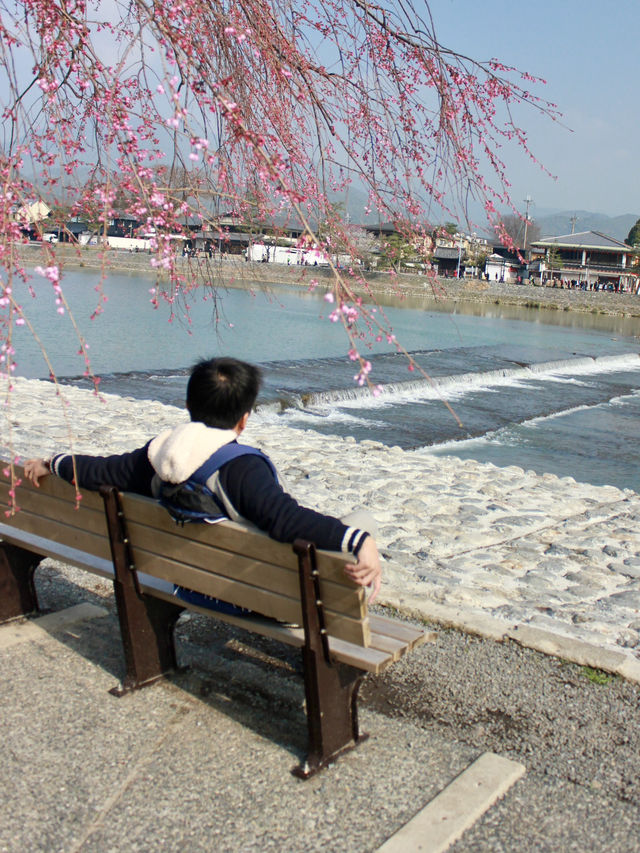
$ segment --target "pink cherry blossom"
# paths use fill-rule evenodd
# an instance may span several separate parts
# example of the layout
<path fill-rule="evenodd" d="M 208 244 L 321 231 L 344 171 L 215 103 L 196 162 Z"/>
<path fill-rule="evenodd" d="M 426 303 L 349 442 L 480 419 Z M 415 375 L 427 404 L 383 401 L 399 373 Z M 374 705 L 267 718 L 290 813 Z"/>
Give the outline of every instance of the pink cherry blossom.
<path fill-rule="evenodd" d="M 56 311 L 74 331 L 73 347 L 91 376 L 83 320 L 74 317 L 64 295 L 64 256 L 61 246 L 43 242 L 34 271 L 19 258 L 30 224 L 24 203 L 46 201 L 61 232 L 72 218 L 92 223 L 101 241 L 118 213 L 129 215 L 150 238 L 149 269 L 158 276 L 149 299 L 154 310 L 166 309 L 169 323 L 184 316 L 198 291 L 208 298 L 221 281 L 200 258 L 184 263 L 177 250 L 194 220 L 214 235 L 224 254 L 226 224 L 221 214 L 233 212 L 234 228 L 295 221 L 301 235 L 294 250 L 302 257 L 328 266 L 326 275 L 312 278 L 307 288 L 326 287 L 324 301 L 334 306 L 327 318 L 344 330 L 349 357 L 358 370 L 355 381 L 378 393 L 364 349 L 374 342 L 404 352 L 382 311 L 372 307 L 364 262 L 373 255 L 364 235 L 334 201 L 345 196 L 350 186 L 366 187 L 365 209 L 395 226 L 396 245 L 378 243 L 374 254 L 396 288 L 403 254 L 412 253 L 428 271 L 434 243 L 434 224 L 457 217 L 446 205 L 450 189 L 477 196 L 498 233 L 502 228 L 496 211 L 511 203 L 508 165 L 514 148 L 536 161 L 516 117 L 532 111 L 557 119 L 557 109 L 538 95 L 542 81 L 496 60 L 479 61 L 440 47 L 428 2 L 378 5 L 354 0 L 249 0 L 244 4 L 205 0 L 169 0 L 165 3 L 26 0 L 4 5 L 1 14 L 4 76 L 3 119 L 7 129 L 0 167 L 0 358 L 8 388 L 16 365 L 14 324 L 29 326 L 18 306 L 53 287 Z M 108 295 L 109 250 L 100 243 L 94 253 L 104 268 L 91 319 L 100 322 Z M 299 264 L 299 282 L 306 284 L 305 265 Z"/>

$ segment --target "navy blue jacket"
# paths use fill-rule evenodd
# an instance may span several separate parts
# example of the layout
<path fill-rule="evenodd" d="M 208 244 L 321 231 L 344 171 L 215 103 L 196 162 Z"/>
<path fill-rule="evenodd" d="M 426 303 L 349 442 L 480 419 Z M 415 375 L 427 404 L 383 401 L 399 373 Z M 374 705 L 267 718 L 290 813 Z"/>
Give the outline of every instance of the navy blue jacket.
<path fill-rule="evenodd" d="M 335 551 L 347 551 L 356 555 L 368 534 L 360 529 L 350 528 L 337 519 L 299 505 L 277 482 L 267 462 L 258 456 L 243 455 L 225 464 L 220 470 L 220 484 L 233 506 L 240 515 L 277 541 L 291 542 L 299 538 L 314 542 L 318 548 Z M 152 497 L 152 482 L 155 472 L 147 456 L 148 443 L 129 453 L 107 456 L 75 455 L 78 488 L 96 491 L 102 485 L 112 485 L 121 490 Z M 62 454 L 51 459 L 51 472 L 71 483 L 74 478 L 72 456 Z"/>

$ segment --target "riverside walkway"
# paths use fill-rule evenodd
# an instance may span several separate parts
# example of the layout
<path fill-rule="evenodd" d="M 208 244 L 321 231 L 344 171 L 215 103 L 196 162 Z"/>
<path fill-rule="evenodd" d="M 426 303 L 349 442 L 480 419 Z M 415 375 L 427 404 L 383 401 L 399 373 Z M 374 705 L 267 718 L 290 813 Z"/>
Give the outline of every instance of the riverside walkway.
<path fill-rule="evenodd" d="M 123 676 L 122 654 L 110 583 L 50 562 L 35 574 L 42 606 L 68 617 L 0 626 L 0 763 L 3 790 L 0 853 L 180 851 L 426 851 L 640 851 L 640 686 L 632 679 L 637 670 L 637 525 L 638 495 L 490 466 L 420 458 L 420 454 L 337 441 L 330 466 L 325 441 L 254 428 L 249 440 L 261 442 L 294 483 L 296 493 L 329 511 L 364 494 L 378 515 L 392 506 L 399 516 L 382 515 L 381 541 L 387 558 L 382 599 L 437 626 L 437 642 L 420 648 L 382 677 L 364 682 L 361 725 L 372 737 L 329 770 L 303 784 L 288 774 L 305 745 L 302 689 L 295 656 L 285 666 L 275 661 L 267 641 L 260 645 L 206 617 L 183 617 L 178 628 L 180 661 L 192 668 L 186 673 L 119 700 L 107 693 Z M 132 448 L 153 422 L 155 431 L 185 415 L 168 406 L 107 397 L 104 403 L 84 390 L 65 388 L 78 451 Z M 16 453 L 46 453 L 66 438 L 48 383 L 16 379 L 12 433 Z M 422 505 L 414 487 L 402 501 L 392 490 L 424 480 L 434 506 Z M 487 752 L 500 771 L 475 781 L 473 774 Z M 435 828 L 456 824 L 453 845 L 434 844 Z M 365 489 L 361 453 L 366 453 L 372 478 Z M 305 475 L 320 471 L 313 454 L 323 453 L 322 479 Z M 486 785 L 488 798 L 480 808 L 474 796 Z M 524 646 L 535 645 L 562 657 L 545 655 Z M 505 620 L 504 597 L 512 607 Z"/>

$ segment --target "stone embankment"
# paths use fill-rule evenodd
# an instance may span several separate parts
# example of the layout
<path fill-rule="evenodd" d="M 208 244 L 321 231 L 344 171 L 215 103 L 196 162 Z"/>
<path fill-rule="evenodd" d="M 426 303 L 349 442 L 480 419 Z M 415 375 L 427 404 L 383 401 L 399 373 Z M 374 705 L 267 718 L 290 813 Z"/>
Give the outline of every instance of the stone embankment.
<path fill-rule="evenodd" d="M 426 276 L 403 274 L 395 277 L 388 272 L 366 272 L 366 279 L 371 295 L 383 301 L 409 298 L 411 307 L 418 307 L 422 301 L 449 303 L 486 303 L 634 317 L 640 317 L 640 297 L 633 294 L 585 291 L 527 285 L 519 285 L 473 279 L 436 279 Z M 186 278 L 210 282 L 227 287 L 259 288 L 284 286 L 307 289 L 313 279 L 317 280 L 319 287 L 331 288 L 334 274 L 328 269 L 317 267 L 300 267 L 246 262 L 240 256 L 226 256 L 222 259 L 178 259 L 179 268 Z M 69 268 L 82 268 L 162 277 L 162 273 L 151 267 L 151 257 L 148 253 L 113 250 L 103 251 L 96 247 L 73 247 L 64 245 L 55 247 L 56 256 Z M 43 263 L 46 259 L 39 244 L 22 247 L 24 263 Z M 355 292 L 366 296 L 364 288 L 354 285 Z"/>
<path fill-rule="evenodd" d="M 509 636 L 522 644 L 640 681 L 640 496 L 630 491 L 578 483 L 572 479 L 450 458 L 435 458 L 426 450 L 407 451 L 375 442 L 324 436 L 269 423 L 254 415 L 243 438 L 268 452 L 284 475 L 292 493 L 305 504 L 339 516 L 360 505 L 373 513 L 380 526 L 379 543 L 386 562 L 381 602 L 419 617 L 497 639 Z M 18 378 L 2 415 L 3 455 L 44 456 L 73 447 L 76 452 L 122 452 L 140 446 L 157 432 L 185 419 L 184 411 L 152 401 L 143 402 L 109 395 L 100 398 L 85 390 L 64 387 L 60 398 L 50 383 Z"/>

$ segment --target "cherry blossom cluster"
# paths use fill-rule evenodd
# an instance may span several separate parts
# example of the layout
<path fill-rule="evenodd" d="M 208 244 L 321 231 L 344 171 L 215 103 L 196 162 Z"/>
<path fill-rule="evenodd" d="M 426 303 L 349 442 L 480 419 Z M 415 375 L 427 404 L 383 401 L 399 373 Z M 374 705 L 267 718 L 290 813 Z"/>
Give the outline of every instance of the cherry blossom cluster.
<path fill-rule="evenodd" d="M 13 325 L 27 322 L 24 300 L 30 277 L 20 259 L 19 243 L 25 239 L 29 203 L 43 198 L 55 211 L 84 219 L 100 236 L 119 212 L 134 216 L 153 237 L 150 264 L 158 276 L 149 299 L 154 307 L 166 301 L 172 319 L 175 306 L 203 284 L 215 286 L 213 274 L 196 264 L 177 264 L 175 235 L 187 235 L 186 223 L 195 221 L 224 240 L 223 214 L 258 225 L 294 221 L 302 227 L 301 243 L 317 246 L 329 256 L 348 255 L 354 260 L 347 270 L 334 268 L 332 322 L 341 322 L 356 352 L 371 338 L 399 346 L 383 317 L 358 295 L 369 291 L 361 270 L 362 236 L 333 202 L 353 185 L 368 193 L 366 211 L 381 221 L 391 221 L 414 249 L 427 257 L 433 245 L 427 211 L 449 211 L 457 200 L 475 195 L 500 230 L 497 209 L 509 201 L 509 180 L 501 153 L 506 143 L 520 147 L 530 156 L 525 131 L 513 122 L 514 107 L 523 104 L 555 117 L 555 107 L 532 93 L 541 81 L 497 61 L 475 62 L 439 44 L 428 6 L 359 0 L 250 0 L 242 4 L 212 0 L 25 0 L 14 7 L 3 3 L 0 21 L 6 84 L 0 94 L 0 108 L 5 129 L 0 157 L 0 337 L 3 365 L 13 361 Z M 34 271 L 52 282 L 57 313 L 69 315 L 63 292 L 64 266 L 55 245 L 46 245 L 44 263 Z M 363 360 L 356 381 L 370 385 L 368 362 Z M 106 297 L 100 290 L 92 317 L 101 315 Z M 89 371 L 87 350 L 79 330 L 81 354 Z"/>

